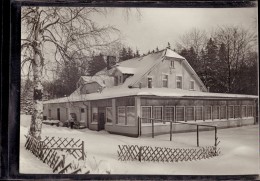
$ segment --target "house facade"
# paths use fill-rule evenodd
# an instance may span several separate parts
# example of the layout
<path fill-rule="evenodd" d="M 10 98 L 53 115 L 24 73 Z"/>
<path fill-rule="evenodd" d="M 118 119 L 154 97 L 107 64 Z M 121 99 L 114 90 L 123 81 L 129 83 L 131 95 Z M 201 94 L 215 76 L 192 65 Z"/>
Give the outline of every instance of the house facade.
<path fill-rule="evenodd" d="M 82 76 L 77 84 L 77 90 L 69 96 L 44 102 L 44 110 L 43 114 L 46 119 L 57 119 L 63 122 L 69 119 L 69 113 L 75 113 L 78 120 L 82 122 L 87 128 L 98 131 L 105 130 L 111 133 L 137 137 L 143 135 L 149 135 L 152 131 L 152 121 L 154 124 L 154 133 L 159 134 L 168 133 L 170 129 L 169 120 L 173 123 L 173 132 L 193 131 L 194 127 L 187 124 L 179 124 L 183 122 L 198 124 L 207 124 L 216 125 L 220 127 L 229 127 L 246 125 L 256 123 L 255 111 L 257 96 L 217 93 L 210 93 L 191 66 L 189 64 L 186 59 L 170 49 L 165 49 L 161 51 L 121 62 L 112 65 L 107 58 L 107 68 L 99 72 L 93 76 Z"/>

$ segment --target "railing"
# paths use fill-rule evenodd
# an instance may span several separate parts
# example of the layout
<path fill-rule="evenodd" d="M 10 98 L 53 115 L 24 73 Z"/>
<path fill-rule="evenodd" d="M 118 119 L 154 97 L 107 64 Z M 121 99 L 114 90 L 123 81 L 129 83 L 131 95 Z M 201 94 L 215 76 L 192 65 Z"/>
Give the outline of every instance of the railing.
<path fill-rule="evenodd" d="M 150 118 L 146 118 L 138 117 L 138 132 L 140 137 L 142 134 L 142 120 L 151 120 L 148 122 L 151 122 L 152 126 L 152 138 L 154 138 L 154 124 L 155 122 L 166 123 L 166 122 L 170 123 L 170 141 L 172 141 L 172 125 L 175 124 L 184 124 L 196 126 L 197 138 L 197 147 L 199 147 L 199 127 L 207 127 L 214 128 L 215 137 L 215 141 L 214 146 L 216 146 L 218 145 L 220 141 L 218 143 L 217 130 L 217 126 L 211 125 L 202 124 L 194 123 L 181 122 L 177 121 L 174 122 L 170 120 L 166 120 Z"/>
<path fill-rule="evenodd" d="M 177 148 L 157 147 L 149 146 L 129 145 L 118 145 L 118 160 L 123 161 L 139 161 L 139 162 L 143 161 L 164 162 L 171 162 L 190 161 L 194 161 L 198 160 L 211 158 L 219 155 L 220 153 L 219 149 L 217 150 L 218 149 L 214 146 L 210 146 L 197 148 Z"/>

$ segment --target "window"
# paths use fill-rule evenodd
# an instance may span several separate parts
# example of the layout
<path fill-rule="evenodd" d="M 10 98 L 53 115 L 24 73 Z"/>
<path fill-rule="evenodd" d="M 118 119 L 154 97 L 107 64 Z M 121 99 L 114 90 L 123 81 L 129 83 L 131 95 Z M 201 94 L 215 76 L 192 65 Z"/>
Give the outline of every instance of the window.
<path fill-rule="evenodd" d="M 84 113 L 85 111 L 85 109 L 83 108 L 81 108 L 81 113 Z"/>
<path fill-rule="evenodd" d="M 182 89 L 182 76 L 177 76 L 176 79 L 176 86 L 178 89 Z"/>
<path fill-rule="evenodd" d="M 165 107 L 164 110 L 164 119 L 167 120 L 174 121 L 174 107 Z"/>
<path fill-rule="evenodd" d="M 122 83 L 121 76 L 118 76 L 119 82 L 120 85 L 121 81 Z"/>
<path fill-rule="evenodd" d="M 66 108 L 66 118 L 69 119 L 68 108 Z"/>
<path fill-rule="evenodd" d="M 112 123 L 113 116 L 112 111 L 112 107 L 107 107 L 106 110 L 106 123 Z"/>
<path fill-rule="evenodd" d="M 195 89 L 194 86 L 195 84 L 193 80 L 191 80 L 190 83 L 190 90 L 194 90 Z"/>
<path fill-rule="evenodd" d="M 213 106 L 212 115 L 213 113 L 212 117 L 213 115 L 213 119 L 219 119 L 220 110 L 219 106 Z"/>
<path fill-rule="evenodd" d="M 118 120 L 117 118 L 117 123 L 120 124 L 126 124 L 126 120 L 125 107 L 118 107 L 117 116 Z"/>
<path fill-rule="evenodd" d="M 194 107 L 186 107 L 185 109 L 186 115 L 186 119 L 187 121 L 191 121 L 194 120 Z"/>
<path fill-rule="evenodd" d="M 210 120 L 212 118 L 211 115 L 212 117 L 211 112 L 212 107 L 210 106 L 205 106 L 204 110 L 205 108 L 205 120 Z"/>
<path fill-rule="evenodd" d="M 228 106 L 228 118 L 234 118 L 234 106 Z"/>
<path fill-rule="evenodd" d="M 98 108 L 96 107 L 92 107 L 92 122 L 98 122 Z"/>
<path fill-rule="evenodd" d="M 195 113 L 196 111 L 195 116 L 196 116 L 195 119 L 198 120 L 202 120 L 203 119 L 202 115 L 203 111 L 203 107 L 196 107 L 195 110 L 196 110 Z"/>
<path fill-rule="evenodd" d="M 148 88 L 152 88 L 152 77 L 148 77 Z"/>
<path fill-rule="evenodd" d="M 152 112 L 151 107 L 142 107 L 142 118 L 146 118 L 144 119 L 142 119 L 142 123 L 151 123 L 151 119 L 148 118 L 151 118 L 151 110 Z"/>
<path fill-rule="evenodd" d="M 240 116 L 240 106 L 234 106 L 234 118 L 239 118 Z"/>
<path fill-rule="evenodd" d="M 226 119 L 226 115 L 227 109 L 226 111 L 226 106 L 221 106 L 220 109 L 220 119 Z"/>
<path fill-rule="evenodd" d="M 51 109 L 49 109 L 48 112 L 48 117 L 51 118 Z"/>
<path fill-rule="evenodd" d="M 168 85 L 168 75 L 164 74 L 162 76 L 163 87 L 166 87 L 167 89 Z"/>
<path fill-rule="evenodd" d="M 170 61 L 171 68 L 174 68 L 174 61 Z"/>
<path fill-rule="evenodd" d="M 242 106 L 242 117 L 246 117 L 246 106 Z"/>
<path fill-rule="evenodd" d="M 179 121 L 184 121 L 184 107 L 176 107 L 176 120 Z"/>
<path fill-rule="evenodd" d="M 127 109 L 127 125 L 135 125 L 135 107 L 133 106 L 128 106 Z"/>
<path fill-rule="evenodd" d="M 154 119 L 158 119 L 162 120 L 163 107 L 156 106 L 154 107 L 153 108 L 153 117 Z"/>
<path fill-rule="evenodd" d="M 253 106 L 248 106 L 247 109 L 247 117 L 252 117 L 253 115 Z"/>
<path fill-rule="evenodd" d="M 114 77 L 114 85 L 117 86 L 118 84 L 118 77 Z"/>

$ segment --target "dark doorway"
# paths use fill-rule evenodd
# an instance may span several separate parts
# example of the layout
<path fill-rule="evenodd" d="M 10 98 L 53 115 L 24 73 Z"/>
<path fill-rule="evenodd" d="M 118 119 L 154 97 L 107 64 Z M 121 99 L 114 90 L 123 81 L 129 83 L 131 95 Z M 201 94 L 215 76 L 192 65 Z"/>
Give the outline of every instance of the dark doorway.
<path fill-rule="evenodd" d="M 57 108 L 57 119 L 60 120 L 60 108 Z"/>
<path fill-rule="evenodd" d="M 105 126 L 105 114 L 103 113 L 99 113 L 98 116 L 98 131 L 103 130 L 104 130 Z"/>

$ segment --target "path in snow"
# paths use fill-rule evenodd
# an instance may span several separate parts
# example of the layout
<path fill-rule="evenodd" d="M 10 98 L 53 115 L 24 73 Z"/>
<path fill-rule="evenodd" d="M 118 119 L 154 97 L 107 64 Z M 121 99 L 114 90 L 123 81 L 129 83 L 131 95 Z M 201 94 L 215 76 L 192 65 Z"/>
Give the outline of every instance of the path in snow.
<path fill-rule="evenodd" d="M 170 147 L 196 147 L 196 132 L 173 134 L 173 142 L 169 141 L 169 134 L 157 136 L 153 139 L 149 137 L 134 138 L 123 136 L 110 134 L 105 131 L 92 131 L 88 129 L 76 130 L 72 130 L 68 128 L 45 125 L 43 125 L 42 134 L 44 136 L 69 137 L 77 138 L 85 141 L 85 148 L 87 152 L 87 162 L 95 166 L 101 163 L 100 169 L 104 169 L 109 170 L 113 174 L 168 174 L 172 175 L 176 174 L 185 175 L 215 175 L 258 174 L 259 170 L 258 159 L 258 125 L 248 126 L 218 130 L 218 135 L 220 142 L 221 154 L 220 156 L 204 160 L 172 163 L 145 162 L 131 161 L 126 162 L 122 161 L 118 161 L 117 154 L 118 145 L 127 144 L 131 144 Z M 21 139 L 20 150 L 21 150 L 20 159 L 21 172 L 26 171 L 30 171 L 33 173 L 39 173 L 38 169 L 45 172 L 52 173 L 48 170 L 43 168 L 31 167 L 27 165 L 35 165 L 37 158 L 24 149 L 24 140 Z M 200 146 L 207 146 L 214 145 L 214 131 L 204 131 L 200 133 Z M 22 114 L 20 132 L 21 138 L 27 133 L 30 119 Z M 25 158 L 30 156 L 35 158 L 25 159 Z"/>

